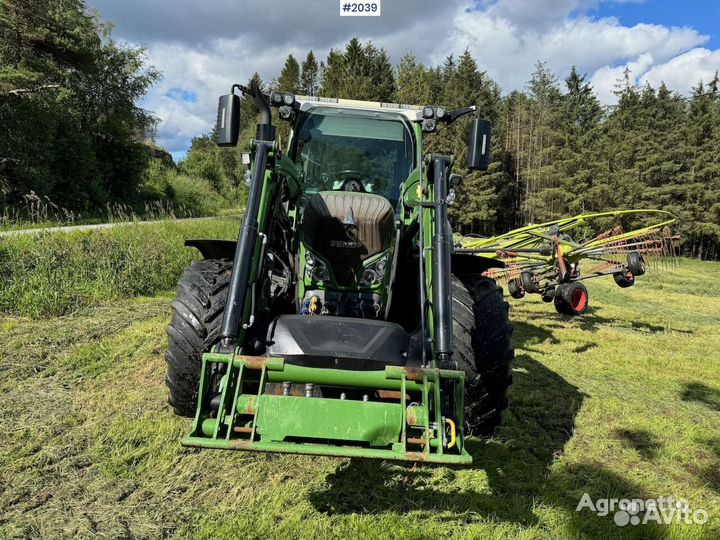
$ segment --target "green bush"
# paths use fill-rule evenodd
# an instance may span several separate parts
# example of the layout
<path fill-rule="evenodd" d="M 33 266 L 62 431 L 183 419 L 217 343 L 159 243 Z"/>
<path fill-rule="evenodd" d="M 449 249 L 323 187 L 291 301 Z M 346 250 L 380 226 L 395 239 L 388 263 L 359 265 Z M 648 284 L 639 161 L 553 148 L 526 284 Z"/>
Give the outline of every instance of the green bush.
<path fill-rule="evenodd" d="M 141 197 L 147 201 L 168 201 L 175 209 L 178 216 L 200 216 L 217 215 L 221 208 L 229 206 L 230 202 L 214 189 L 210 182 L 202 178 L 192 177 L 181 173 L 157 160 L 152 160 L 146 172 L 146 177 L 141 187 Z"/>
<path fill-rule="evenodd" d="M 67 314 L 81 307 L 119 298 L 153 294 L 158 291 L 172 289 L 186 266 L 199 255 L 196 250 L 184 247 L 184 241 L 189 238 L 208 238 L 231 239 L 236 237 L 239 224 L 236 219 L 218 219 L 214 220 L 186 222 L 174 221 L 145 225 L 133 223 L 124 224 L 108 229 L 80 231 L 69 233 L 44 233 L 0 238 L 0 313 L 37 317 Z"/>
<path fill-rule="evenodd" d="M 180 174 L 174 174 L 170 178 L 171 199 L 178 208 L 183 208 L 189 210 L 197 215 L 217 215 L 220 209 L 228 204 L 226 200 L 214 190 L 208 181 L 198 178 L 193 178 Z"/>

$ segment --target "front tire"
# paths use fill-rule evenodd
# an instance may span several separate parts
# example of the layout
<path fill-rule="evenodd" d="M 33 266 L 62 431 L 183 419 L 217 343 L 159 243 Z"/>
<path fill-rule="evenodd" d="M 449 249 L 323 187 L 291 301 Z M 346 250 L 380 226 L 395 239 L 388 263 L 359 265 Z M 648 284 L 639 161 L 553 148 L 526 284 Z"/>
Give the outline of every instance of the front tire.
<path fill-rule="evenodd" d="M 191 417 L 195 415 L 203 353 L 209 351 L 219 338 L 230 279 L 232 265 L 231 261 L 207 259 L 195 262 L 185 270 L 184 274 L 178 283 L 176 297 L 172 304 L 172 318 L 167 330 L 169 341 L 166 357 L 167 365 L 166 385 L 170 388 L 168 402 L 177 415 Z"/>
<path fill-rule="evenodd" d="M 493 280 L 486 278 L 464 282 L 453 275 L 452 282 L 454 359 L 466 375 L 465 425 L 467 435 L 489 436 L 501 422 L 502 412 L 508 405 L 507 392 L 512 380 L 511 364 L 514 357 L 514 351 L 511 344 L 512 328 L 508 317 L 509 305 L 504 301 L 502 290 Z"/>

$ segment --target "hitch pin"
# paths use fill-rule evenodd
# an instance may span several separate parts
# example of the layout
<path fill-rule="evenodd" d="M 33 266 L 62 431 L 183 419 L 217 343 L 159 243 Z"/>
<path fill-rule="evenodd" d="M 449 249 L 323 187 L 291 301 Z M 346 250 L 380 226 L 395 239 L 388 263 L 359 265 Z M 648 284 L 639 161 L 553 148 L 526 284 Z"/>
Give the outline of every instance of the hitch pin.
<path fill-rule="evenodd" d="M 447 423 L 450 428 L 450 440 L 448 444 L 447 443 L 447 448 L 451 448 L 455 446 L 457 440 L 456 425 L 453 420 L 449 418 L 445 418 L 445 422 Z"/>

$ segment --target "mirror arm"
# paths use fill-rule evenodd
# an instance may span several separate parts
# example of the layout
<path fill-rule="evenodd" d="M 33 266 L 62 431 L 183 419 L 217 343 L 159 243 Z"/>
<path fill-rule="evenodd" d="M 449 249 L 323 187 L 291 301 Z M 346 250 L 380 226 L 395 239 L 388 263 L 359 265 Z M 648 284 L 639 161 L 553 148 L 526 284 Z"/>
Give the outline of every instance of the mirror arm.
<path fill-rule="evenodd" d="M 259 111 L 261 116 L 261 124 L 267 125 L 271 124 L 271 116 L 269 106 L 269 96 L 261 92 L 259 88 L 256 84 L 251 84 L 251 88 L 235 83 L 231 88 L 231 94 L 234 94 L 237 88 L 242 94 L 252 96 Z"/>
<path fill-rule="evenodd" d="M 243 85 L 238 84 L 234 84 L 231 89 L 231 94 L 235 94 L 235 89 L 239 89 L 242 94 L 251 94 L 250 89 Z"/>
<path fill-rule="evenodd" d="M 453 110 L 448 112 L 448 114 L 446 122 L 448 125 L 451 124 L 459 118 L 468 114 L 473 113 L 477 111 L 477 106 L 473 105 L 473 106 L 466 107 L 459 109 Z"/>

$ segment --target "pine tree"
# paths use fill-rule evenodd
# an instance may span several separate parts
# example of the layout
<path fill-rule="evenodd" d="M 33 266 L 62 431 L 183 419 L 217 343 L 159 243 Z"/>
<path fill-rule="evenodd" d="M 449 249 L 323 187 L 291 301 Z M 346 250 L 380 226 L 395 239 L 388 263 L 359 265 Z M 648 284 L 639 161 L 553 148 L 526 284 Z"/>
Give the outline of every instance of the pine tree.
<path fill-rule="evenodd" d="M 561 115 L 561 95 L 555 76 L 543 62 L 538 62 L 528 85 L 529 95 L 529 127 L 526 158 L 524 214 L 527 222 L 544 221 L 562 216 L 571 196 L 562 190 L 560 176 L 554 165 L 557 158 L 557 150 L 560 137 Z"/>
<path fill-rule="evenodd" d="M 586 82 L 586 75 L 580 76 L 574 65 L 565 81 L 567 93 L 562 97 L 561 112 L 561 134 L 562 140 L 559 144 L 556 166 L 561 176 L 560 185 L 563 191 L 569 195 L 564 212 L 570 214 L 584 213 L 588 203 L 585 195 L 592 186 L 594 180 L 602 171 L 602 163 L 598 161 L 597 154 L 594 150 L 595 143 L 600 134 L 602 108 L 590 84 Z"/>
<path fill-rule="evenodd" d="M 417 62 L 414 55 L 407 53 L 401 60 L 396 72 L 396 84 L 397 88 L 395 98 L 397 102 L 405 104 L 416 105 L 430 105 L 438 102 L 441 91 L 441 83 L 439 79 L 439 74 L 437 70 L 429 70 L 424 65 Z"/>
<path fill-rule="evenodd" d="M 695 257 L 716 260 L 720 259 L 720 151 L 720 80 L 716 71 L 715 77 L 705 86 L 701 81 L 693 90 L 688 109 L 687 120 L 689 143 L 693 151 L 690 161 L 688 189 L 688 199 L 681 207 L 690 214 L 684 233 L 688 253 Z"/>
<path fill-rule="evenodd" d="M 374 88 L 373 99 L 382 102 L 393 102 L 395 97 L 395 92 L 396 88 L 394 71 L 386 51 L 383 49 L 377 49 L 369 43 L 366 49 L 366 53 L 369 57 L 370 61 L 370 79 Z"/>
<path fill-rule="evenodd" d="M 302 72 L 300 78 L 300 89 L 303 94 L 310 96 L 314 96 L 317 94 L 320 84 L 320 67 L 317 62 L 314 54 L 312 50 L 310 50 L 302 64 Z"/>
<path fill-rule="evenodd" d="M 489 173 L 468 173 L 465 177 L 463 184 L 458 190 L 457 204 L 451 210 L 451 216 L 458 227 L 465 232 L 488 233 L 494 230 L 498 219 L 499 201 L 503 196 L 505 189 L 503 185 L 504 174 L 501 169 L 502 150 L 498 146 L 497 135 L 493 140 L 495 158 Z M 457 63 L 450 56 L 446 61 L 441 72 L 445 80 L 440 103 L 452 109 L 476 105 L 483 117 L 496 121 L 498 117 L 500 106 L 499 87 L 480 71 L 470 52 L 466 50 Z M 452 152 L 461 164 L 465 161 L 467 149 L 467 136 L 471 118 L 467 116 L 457 121 L 450 127 L 442 127 L 440 132 L 428 146 L 430 151 Z"/>
<path fill-rule="evenodd" d="M 240 143 L 246 146 L 248 141 L 255 137 L 256 127 L 258 119 L 258 112 L 256 106 L 252 97 L 248 95 L 244 95 L 241 100 L 240 111 L 240 126 L 241 128 Z M 260 89 L 264 90 L 264 84 L 259 74 L 255 72 L 246 85 L 249 89 L 255 81 Z"/>
<path fill-rule="evenodd" d="M 602 114 L 602 108 L 590 84 L 586 82 L 586 75 L 579 76 L 575 66 L 572 66 L 571 72 L 565 81 L 567 93 L 563 99 L 563 115 L 567 128 L 572 132 L 580 136 L 597 127 L 600 121 Z"/>
<path fill-rule="evenodd" d="M 12 92 L 16 95 L 62 86 L 72 71 L 85 71 L 91 68 L 96 50 L 100 48 L 100 34 L 106 30 L 99 27 L 94 18 L 87 13 L 81 0 L 4 0 L 0 5 L 0 64 L 4 67 L 0 72 L 0 96 L 6 92 Z"/>
<path fill-rule="evenodd" d="M 386 52 L 382 49 L 378 49 L 370 42 L 364 46 L 356 37 L 348 42 L 344 51 L 332 49 L 327 57 L 322 86 L 322 92 L 324 96 L 364 100 L 383 101 L 387 102 L 392 100 L 395 89 L 395 83 L 393 70 Z"/>
<path fill-rule="evenodd" d="M 300 75 L 300 67 L 294 56 L 291 53 L 287 58 L 279 78 L 277 87 L 279 91 L 297 94 L 301 88 Z"/>
<path fill-rule="evenodd" d="M 500 230 L 510 230 L 526 224 L 524 220 L 525 176 L 526 172 L 529 114 L 530 106 L 528 96 L 524 93 L 515 90 L 503 100 L 502 128 L 504 153 L 502 166 L 505 174 L 505 185 L 507 193 L 503 201 L 505 205 L 505 211 L 500 215 L 504 218 L 499 224 Z"/>
<path fill-rule="evenodd" d="M 443 84 L 447 84 L 455 72 L 456 66 L 455 60 L 453 54 L 450 54 L 445 60 L 440 68 L 440 71 Z"/>

